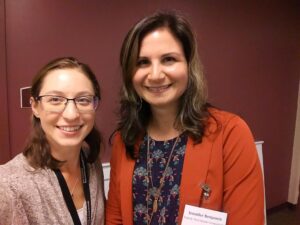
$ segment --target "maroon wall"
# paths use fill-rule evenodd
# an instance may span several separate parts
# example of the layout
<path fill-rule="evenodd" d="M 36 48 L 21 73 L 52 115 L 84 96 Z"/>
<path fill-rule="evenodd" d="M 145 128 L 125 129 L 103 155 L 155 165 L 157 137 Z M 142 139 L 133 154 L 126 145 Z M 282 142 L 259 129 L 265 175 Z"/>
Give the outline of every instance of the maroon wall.
<path fill-rule="evenodd" d="M 0 153 L 0 163 L 5 162 L 11 158 L 9 146 L 8 120 L 8 116 L 7 93 L 7 84 L 6 61 L 6 56 L 5 33 L 5 2 L 4 0 L 0 0 L 0 100 L 1 104 L 0 123 L 0 144 L 1 148 Z"/>
<path fill-rule="evenodd" d="M 118 62 L 118 55 L 122 40 L 130 26 L 141 17 L 150 13 L 157 9 L 176 9 L 182 11 L 190 20 L 198 36 L 200 54 L 203 62 L 210 90 L 210 101 L 217 106 L 239 114 L 248 122 L 256 139 L 265 141 L 263 146 L 265 170 L 267 206 L 269 208 L 285 202 L 287 198 L 294 132 L 299 81 L 299 42 L 300 38 L 299 15 L 299 6 L 291 0 L 279 2 L 255 1 L 231 1 L 231 5 L 224 1 L 160 0 L 147 1 L 143 0 L 125 1 L 80 1 L 28 0 L 8 1 L 0 0 L 0 48 L 6 50 L 0 52 L 0 99 L 5 113 L 0 114 L 1 129 L 0 138 L 1 151 L 0 162 L 4 162 L 21 151 L 29 129 L 30 109 L 20 109 L 19 88 L 30 85 L 31 79 L 39 68 L 52 58 L 72 55 L 89 64 L 96 73 L 102 87 L 103 100 L 98 111 L 97 124 L 102 131 L 106 142 L 106 151 L 103 156 L 103 161 L 108 161 L 110 156 L 110 148 L 106 141 L 115 127 L 120 77 Z"/>

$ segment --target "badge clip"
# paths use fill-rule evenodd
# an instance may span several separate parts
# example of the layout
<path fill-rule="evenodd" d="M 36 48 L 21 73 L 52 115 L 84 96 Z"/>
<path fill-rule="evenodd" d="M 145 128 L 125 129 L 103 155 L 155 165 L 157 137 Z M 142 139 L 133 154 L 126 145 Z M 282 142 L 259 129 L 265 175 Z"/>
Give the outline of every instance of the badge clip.
<path fill-rule="evenodd" d="M 211 189 L 209 185 L 207 184 L 203 184 L 201 187 L 203 191 L 203 196 L 206 201 L 208 198 L 209 198 L 211 193 Z"/>

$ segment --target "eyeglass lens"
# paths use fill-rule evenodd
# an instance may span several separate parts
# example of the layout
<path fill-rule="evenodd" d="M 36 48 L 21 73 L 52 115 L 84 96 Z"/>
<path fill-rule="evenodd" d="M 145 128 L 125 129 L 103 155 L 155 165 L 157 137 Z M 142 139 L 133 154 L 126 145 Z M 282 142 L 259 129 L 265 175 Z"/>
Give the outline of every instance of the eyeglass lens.
<path fill-rule="evenodd" d="M 41 101 L 45 111 L 54 112 L 62 112 L 65 108 L 69 101 L 73 101 L 78 111 L 83 112 L 88 112 L 93 111 L 97 108 L 98 104 L 98 98 L 95 96 L 81 96 L 71 99 L 66 98 L 61 96 L 45 95 L 46 96 L 41 96 L 39 97 Z"/>

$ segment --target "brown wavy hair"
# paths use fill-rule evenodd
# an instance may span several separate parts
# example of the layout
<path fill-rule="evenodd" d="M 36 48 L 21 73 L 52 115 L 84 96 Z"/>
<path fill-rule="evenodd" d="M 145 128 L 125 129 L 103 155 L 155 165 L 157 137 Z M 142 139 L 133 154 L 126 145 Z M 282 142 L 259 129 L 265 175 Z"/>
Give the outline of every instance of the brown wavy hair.
<path fill-rule="evenodd" d="M 25 147 L 23 153 L 26 158 L 31 166 L 35 168 L 46 168 L 56 169 L 60 167 L 63 162 L 56 159 L 51 155 L 50 150 L 50 146 L 45 134 L 41 126 L 40 119 L 32 115 L 31 122 L 32 120 L 32 130 Z M 55 59 L 43 67 L 36 75 L 33 79 L 31 89 L 31 98 L 36 99 L 39 95 L 45 78 L 49 72 L 58 69 L 65 69 L 67 68 L 80 70 L 91 82 L 96 96 L 101 100 L 100 89 L 99 84 L 95 75 L 88 65 L 83 63 L 72 57 L 64 57 Z M 91 163 L 95 162 L 99 156 L 101 143 L 102 141 L 101 134 L 95 126 L 85 138 L 83 148 L 87 153 L 87 161 Z"/>
<path fill-rule="evenodd" d="M 120 63 L 122 71 L 123 84 L 121 92 L 119 119 L 117 130 L 119 130 L 126 147 L 126 150 L 132 158 L 136 157 L 134 146 L 138 137 L 145 134 L 147 126 L 151 117 L 150 105 L 139 97 L 134 88 L 132 83 L 132 79 L 135 72 L 142 40 L 147 34 L 159 28 L 167 28 L 172 34 L 182 45 L 184 52 L 185 58 L 188 64 L 188 83 L 185 93 L 181 96 L 179 109 L 174 126 L 179 129 L 185 131 L 196 143 L 200 143 L 204 134 L 206 120 L 209 115 L 208 109 L 209 105 L 207 102 L 207 88 L 201 64 L 198 55 L 196 38 L 188 21 L 182 16 L 175 12 L 157 12 L 144 18 L 134 25 L 127 34 L 123 42 L 120 54 Z"/>

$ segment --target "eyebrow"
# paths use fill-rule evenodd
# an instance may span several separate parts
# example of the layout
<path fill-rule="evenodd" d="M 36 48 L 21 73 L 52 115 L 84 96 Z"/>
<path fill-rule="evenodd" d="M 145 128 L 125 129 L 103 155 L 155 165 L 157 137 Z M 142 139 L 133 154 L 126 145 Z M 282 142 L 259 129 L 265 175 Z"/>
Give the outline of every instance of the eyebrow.
<path fill-rule="evenodd" d="M 66 96 L 66 94 L 64 92 L 55 90 L 51 90 L 53 91 L 48 91 L 43 94 L 44 95 L 55 95 L 62 96 Z M 75 96 L 79 96 L 90 95 L 94 95 L 94 94 L 88 91 L 83 91 L 76 93 Z"/>
<path fill-rule="evenodd" d="M 177 52 L 167 52 L 169 53 L 162 54 L 161 57 L 172 56 L 172 55 L 181 56 L 185 56 L 181 53 Z M 143 55 L 139 55 L 138 57 L 139 59 L 142 58 L 150 58 L 147 56 Z"/>
<path fill-rule="evenodd" d="M 171 52 L 161 55 L 165 57 L 166 56 L 172 55 L 176 55 L 178 56 L 183 55 L 181 53 L 177 52 Z"/>

